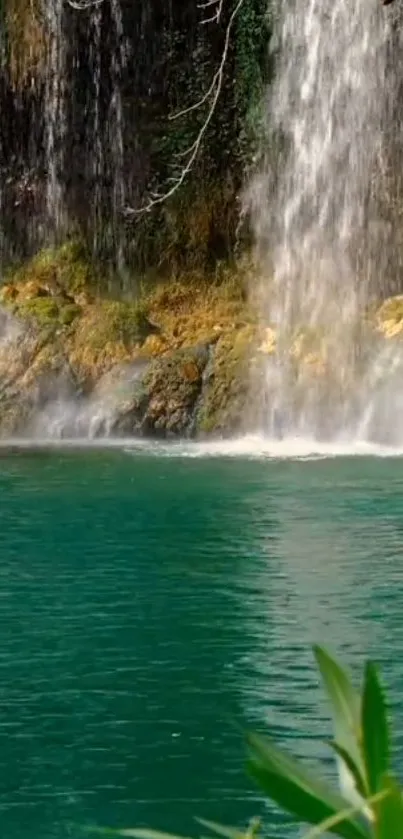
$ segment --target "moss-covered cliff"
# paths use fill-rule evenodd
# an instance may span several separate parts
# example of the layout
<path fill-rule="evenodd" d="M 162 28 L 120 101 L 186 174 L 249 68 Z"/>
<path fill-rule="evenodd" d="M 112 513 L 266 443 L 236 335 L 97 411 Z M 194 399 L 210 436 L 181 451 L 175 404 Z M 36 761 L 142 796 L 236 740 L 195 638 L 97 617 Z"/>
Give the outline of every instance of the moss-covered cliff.
<path fill-rule="evenodd" d="M 188 177 L 170 200 L 156 205 L 151 213 L 127 216 L 126 208 L 141 209 L 154 193 L 167 191 L 188 158 L 187 153 L 207 115 L 212 97 L 193 108 L 207 94 L 221 61 L 228 23 L 235 4 L 224 3 L 219 21 L 203 24 L 207 12 L 191 0 L 167 3 L 163 0 L 107 0 L 85 8 L 56 0 L 1 0 L 0 135 L 2 195 L 2 262 L 26 257 L 72 230 L 85 237 L 88 246 L 102 261 L 129 268 L 124 281 L 151 268 L 171 272 L 184 267 L 210 271 L 216 261 L 231 257 L 236 246 L 239 217 L 238 191 L 256 148 L 262 90 L 267 74 L 268 29 L 265 0 L 244 0 L 234 21 L 216 109 Z M 182 110 L 186 112 L 179 119 L 171 119 Z"/>
<path fill-rule="evenodd" d="M 70 242 L 58 248 L 45 250 L 10 273 L 0 293 L 0 436 L 30 435 L 101 436 L 199 437 L 206 435 L 231 435 L 260 428 L 270 406 L 261 403 L 268 391 L 262 379 L 267 373 L 267 360 L 276 359 L 277 335 L 269 319 L 264 325 L 247 293 L 256 270 L 245 260 L 217 270 L 213 278 L 194 273 L 143 285 L 136 297 L 106 293 L 107 283 L 81 244 Z M 301 387 L 323 385 L 328 397 L 349 385 L 343 370 L 340 382 L 322 332 L 301 325 L 290 338 L 288 373 L 293 379 L 293 397 L 297 399 Z M 364 367 L 367 352 L 374 357 L 384 348 L 392 350 L 403 334 L 403 306 L 401 296 L 382 301 L 363 313 L 360 323 L 351 327 L 360 329 L 360 344 Z"/>
<path fill-rule="evenodd" d="M 207 433 L 231 433 L 243 430 L 248 419 L 248 397 L 250 393 L 249 364 L 256 352 L 257 320 L 244 295 L 249 273 L 247 264 L 223 270 L 208 280 L 201 274 L 144 286 L 137 297 L 124 300 L 105 293 L 105 283 L 80 246 L 70 243 L 59 248 L 46 250 L 10 274 L 0 293 L 2 320 L 0 327 L 0 435 L 29 434 L 49 430 L 48 412 L 52 413 L 58 404 L 64 404 L 61 428 L 64 434 L 102 434 L 168 436 L 195 436 Z"/>

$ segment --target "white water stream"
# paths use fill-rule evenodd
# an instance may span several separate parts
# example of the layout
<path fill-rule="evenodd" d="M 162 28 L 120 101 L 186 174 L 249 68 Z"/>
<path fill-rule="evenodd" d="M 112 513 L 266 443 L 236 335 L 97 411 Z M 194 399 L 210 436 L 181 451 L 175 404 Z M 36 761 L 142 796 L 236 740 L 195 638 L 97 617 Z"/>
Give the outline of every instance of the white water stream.
<path fill-rule="evenodd" d="M 396 119 L 397 76 L 402 73 L 396 52 L 390 62 L 390 47 L 396 6 L 384 9 L 378 0 L 277 0 L 274 17 L 275 74 L 266 102 L 267 159 L 248 191 L 264 281 L 262 289 L 264 320 L 276 332 L 276 351 L 266 356 L 266 406 L 263 436 L 227 444 L 205 444 L 200 451 L 301 456 L 313 454 L 352 453 L 384 452 L 385 445 L 398 452 L 403 446 L 403 355 L 397 342 L 376 341 L 365 333 L 363 313 L 373 291 L 380 289 L 399 258 L 385 246 L 385 223 L 379 210 L 378 189 L 391 121 Z M 45 0 L 49 44 L 46 95 L 47 208 L 50 223 L 59 234 L 63 226 L 64 200 L 62 182 L 68 90 L 64 87 L 66 50 L 63 28 L 63 0 Z M 108 113 L 113 193 L 110 234 L 116 243 L 120 270 L 124 269 L 123 251 L 119 244 L 120 217 L 125 201 L 124 162 L 124 116 L 121 91 L 123 73 L 128 60 L 120 0 L 111 0 L 111 19 L 116 41 L 111 64 L 111 99 Z M 93 436 L 114 426 L 114 397 L 88 399 L 81 404 L 63 394 L 38 416 L 37 437 Z M 94 219 L 99 216 L 102 197 L 99 191 L 105 151 L 101 141 L 101 61 L 102 39 L 100 7 L 93 8 L 88 46 L 94 86 L 88 128 L 93 138 Z M 398 37 L 393 48 L 399 50 Z"/>
<path fill-rule="evenodd" d="M 272 437 L 296 436 L 324 440 L 366 439 L 383 443 L 402 442 L 403 436 L 403 360 L 400 349 L 378 345 L 366 332 L 363 314 L 374 290 L 381 290 L 396 259 L 384 250 L 385 228 L 377 196 L 385 153 L 385 133 L 393 108 L 396 87 L 395 74 L 388 59 L 394 11 L 383 8 L 378 0 L 320 0 L 279 0 L 275 15 L 275 79 L 267 95 L 267 159 L 249 191 L 257 243 L 264 279 L 262 291 L 264 318 L 276 334 L 276 351 L 268 355 L 265 433 Z"/>

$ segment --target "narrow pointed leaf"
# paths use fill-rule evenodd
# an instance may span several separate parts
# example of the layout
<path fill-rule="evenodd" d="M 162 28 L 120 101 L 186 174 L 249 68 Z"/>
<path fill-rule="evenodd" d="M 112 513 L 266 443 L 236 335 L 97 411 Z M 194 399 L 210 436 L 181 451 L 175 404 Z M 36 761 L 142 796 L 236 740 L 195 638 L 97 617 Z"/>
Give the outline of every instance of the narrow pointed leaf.
<path fill-rule="evenodd" d="M 98 834 L 101 836 L 105 836 L 116 837 L 122 835 L 122 829 L 120 828 L 105 827 L 86 825 L 84 828 L 85 832 Z M 186 839 L 183 836 L 182 839 Z"/>
<path fill-rule="evenodd" d="M 376 666 L 368 662 L 365 672 L 362 713 L 363 749 L 369 788 L 371 793 L 377 792 L 381 788 L 382 778 L 389 770 L 389 736 L 386 705 L 383 691 Z"/>
<path fill-rule="evenodd" d="M 255 825 L 254 820 L 243 830 L 242 830 L 200 818 L 196 818 L 197 822 L 219 836 L 224 837 L 224 839 L 250 839 L 250 837 L 257 835 L 257 831 L 260 826 L 260 821 L 259 819 Z M 271 839 L 265 832 L 264 839 Z M 200 839 L 211 839 L 211 837 L 200 837 Z"/>
<path fill-rule="evenodd" d="M 246 827 L 245 832 L 238 832 L 237 836 L 241 839 L 250 839 L 250 833 L 248 833 L 248 829 Z M 212 838 L 211 834 L 208 835 L 204 834 L 200 834 L 197 839 L 212 839 Z M 265 833 L 263 838 L 261 839 L 278 839 L 278 837 L 272 837 L 272 836 Z M 235 839 L 235 833 L 234 835 L 234 839 Z"/>
<path fill-rule="evenodd" d="M 359 771 L 362 778 L 366 781 L 365 768 L 360 749 L 360 698 L 353 686 L 348 673 L 329 653 L 319 646 L 314 646 L 314 653 L 321 675 L 322 681 L 330 702 L 335 739 L 340 746 L 348 753 Z"/>
<path fill-rule="evenodd" d="M 329 744 L 338 756 L 344 763 L 347 769 L 353 777 L 355 786 L 359 795 L 363 798 L 366 798 L 365 782 L 357 766 L 351 756 L 340 744 L 335 741 L 329 741 Z"/>
<path fill-rule="evenodd" d="M 247 828 L 245 831 L 235 828 L 199 818 L 195 820 L 204 827 L 211 831 L 219 836 L 224 837 L 224 839 L 243 839 L 247 833 Z"/>
<path fill-rule="evenodd" d="M 350 809 L 341 812 L 332 817 L 330 817 L 319 824 L 304 834 L 303 839 L 317 839 L 325 833 L 333 829 L 341 821 L 348 816 L 358 815 L 361 811 L 361 807 L 351 807 Z M 386 795 L 386 791 L 381 791 L 367 800 L 367 805 L 373 805 L 381 801 Z"/>
<path fill-rule="evenodd" d="M 309 773 L 301 764 L 278 749 L 266 739 L 254 734 L 248 734 L 247 741 L 249 752 L 249 761 L 248 765 L 250 773 L 270 798 L 286 811 L 300 821 L 310 824 L 317 824 L 342 810 L 349 809 L 350 805 L 344 798 Z M 362 839 L 369 836 L 365 826 L 353 817 L 344 821 L 334 828 L 334 832 L 345 839 Z"/>
<path fill-rule="evenodd" d="M 146 828 L 125 828 L 123 829 L 117 829 L 114 834 L 124 837 L 130 837 L 133 839 L 188 839 L 190 838 Z"/>
<path fill-rule="evenodd" d="M 386 792 L 386 796 L 375 806 L 376 820 L 375 835 L 376 839 L 402 839 L 403 833 L 403 801 L 401 788 L 392 776 L 385 776 L 382 785 L 382 790 Z"/>

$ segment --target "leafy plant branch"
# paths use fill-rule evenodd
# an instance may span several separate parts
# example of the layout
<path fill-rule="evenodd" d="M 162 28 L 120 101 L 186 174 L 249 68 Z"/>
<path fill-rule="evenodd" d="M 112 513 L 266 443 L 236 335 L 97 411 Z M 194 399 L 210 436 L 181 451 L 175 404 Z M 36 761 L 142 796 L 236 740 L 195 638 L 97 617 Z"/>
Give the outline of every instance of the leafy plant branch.
<path fill-rule="evenodd" d="M 249 773 L 266 796 L 287 813 L 294 821 L 312 826 L 303 839 L 319 839 L 326 831 L 345 839 L 403 839 L 403 797 L 402 788 L 391 767 L 391 749 L 386 701 L 376 666 L 370 662 L 365 667 L 363 684 L 360 693 L 355 690 L 348 672 L 321 647 L 314 647 L 314 653 L 331 709 L 335 739 L 329 743 L 335 755 L 339 771 L 339 791 L 335 789 L 265 737 L 252 733 L 246 735 Z M 239 829 L 203 820 L 196 820 L 211 833 L 224 839 L 259 839 L 261 826 L 259 820 L 252 820 L 246 829 Z M 185 839 L 143 828 L 97 831 L 137 839 Z M 264 832 L 263 839 L 270 839 Z"/>

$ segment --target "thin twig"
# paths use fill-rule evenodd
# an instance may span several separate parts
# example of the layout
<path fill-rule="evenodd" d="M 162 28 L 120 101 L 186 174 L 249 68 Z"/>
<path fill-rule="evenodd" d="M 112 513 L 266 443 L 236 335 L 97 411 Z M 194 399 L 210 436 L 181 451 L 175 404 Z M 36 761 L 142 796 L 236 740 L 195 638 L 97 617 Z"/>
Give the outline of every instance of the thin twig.
<path fill-rule="evenodd" d="M 98 6 L 102 4 L 104 0 L 67 0 L 68 5 L 70 5 L 73 9 L 81 11 L 93 7 Z"/>
<path fill-rule="evenodd" d="M 202 3 L 198 4 L 198 8 L 203 9 L 209 8 L 213 6 L 217 6 L 216 10 L 213 16 L 209 18 L 202 20 L 202 24 L 206 24 L 212 22 L 219 23 L 221 18 L 224 0 L 205 0 L 207 1 Z"/>
<path fill-rule="evenodd" d="M 172 121 L 177 119 L 181 117 L 202 106 L 208 99 L 213 92 L 216 81 L 217 72 L 213 77 L 212 81 L 210 86 L 201 99 L 191 105 L 190 106 L 179 111 L 174 114 L 169 115 L 169 120 Z"/>
<path fill-rule="evenodd" d="M 174 180 L 172 187 L 163 193 L 155 193 L 146 204 L 137 209 L 129 207 L 125 208 L 125 214 L 129 216 L 138 215 L 150 212 L 153 207 L 166 201 L 179 189 L 192 169 L 198 155 L 203 140 L 215 112 L 218 100 L 221 92 L 225 67 L 228 56 L 231 32 L 235 20 L 245 0 L 238 0 L 232 12 L 227 25 L 221 61 L 208 89 L 200 100 L 187 108 L 169 118 L 175 119 L 188 113 L 202 106 L 211 96 L 211 101 L 206 118 L 195 140 L 190 147 L 176 156 L 188 156 L 188 159 L 181 172 Z M 223 0 L 218 0 L 218 15 L 221 15 Z M 212 0 L 207 0 L 203 7 L 214 5 Z M 214 21 L 220 18 L 214 17 Z"/>

